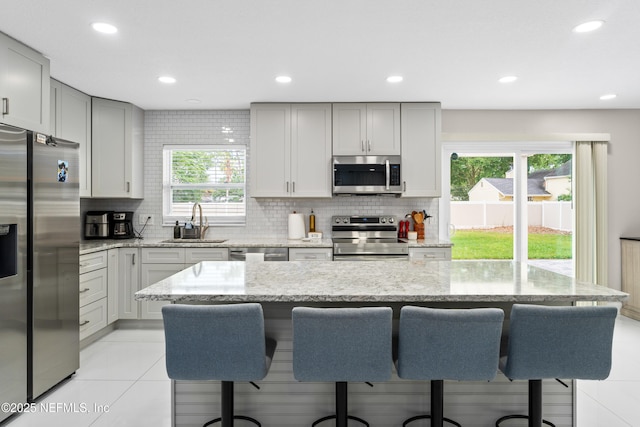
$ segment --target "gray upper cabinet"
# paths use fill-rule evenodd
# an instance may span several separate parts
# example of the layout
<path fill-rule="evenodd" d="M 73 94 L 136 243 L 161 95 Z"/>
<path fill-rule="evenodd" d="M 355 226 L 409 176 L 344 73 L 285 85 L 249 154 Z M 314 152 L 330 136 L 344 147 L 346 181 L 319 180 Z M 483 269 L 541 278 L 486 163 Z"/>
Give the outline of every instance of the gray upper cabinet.
<path fill-rule="evenodd" d="M 80 145 L 79 151 L 80 163 L 79 167 L 80 197 L 91 197 L 91 97 L 51 78 L 51 127 L 51 134 L 60 138 L 79 143 Z"/>
<path fill-rule="evenodd" d="M 92 98 L 92 198 L 144 198 L 143 152 L 144 148 L 143 122 L 144 118 L 143 110 L 131 104 L 99 98 Z"/>
<path fill-rule="evenodd" d="M 402 197 L 441 197 L 441 110 L 440 103 L 402 103 L 401 108 L 402 155 L 402 168 L 403 190 Z"/>
<path fill-rule="evenodd" d="M 333 155 L 399 155 L 401 151 L 400 146 L 400 103 L 333 103 Z"/>
<path fill-rule="evenodd" d="M 0 122 L 26 129 L 49 134 L 50 108 L 50 81 L 49 60 L 37 52 L 0 32 L 0 83 L 1 115 Z"/>
<path fill-rule="evenodd" d="M 250 164 L 251 172 L 250 197 L 331 197 L 331 104 L 257 104 L 251 104 L 251 159 Z"/>

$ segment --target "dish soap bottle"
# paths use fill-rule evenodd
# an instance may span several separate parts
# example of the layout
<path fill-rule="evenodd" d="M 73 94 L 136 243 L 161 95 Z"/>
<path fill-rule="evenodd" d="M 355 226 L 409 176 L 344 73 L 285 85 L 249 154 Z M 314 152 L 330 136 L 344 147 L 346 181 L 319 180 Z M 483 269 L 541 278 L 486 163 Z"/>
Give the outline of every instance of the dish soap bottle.
<path fill-rule="evenodd" d="M 309 218 L 309 232 L 315 232 L 315 215 L 312 208 Z"/>
<path fill-rule="evenodd" d="M 173 235 L 174 239 L 180 239 L 181 237 L 181 235 L 179 223 L 177 220 L 173 230 Z"/>

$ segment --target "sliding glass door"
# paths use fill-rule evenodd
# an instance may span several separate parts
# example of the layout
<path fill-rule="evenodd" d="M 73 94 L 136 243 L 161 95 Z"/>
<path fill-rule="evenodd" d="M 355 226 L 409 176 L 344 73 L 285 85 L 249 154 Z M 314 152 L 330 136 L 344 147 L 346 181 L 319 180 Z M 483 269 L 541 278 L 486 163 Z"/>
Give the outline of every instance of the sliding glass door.
<path fill-rule="evenodd" d="M 568 142 L 538 143 L 444 143 L 443 171 L 445 187 L 441 201 L 441 237 L 449 237 L 454 245 L 452 252 L 453 259 L 509 259 L 524 261 L 565 274 L 573 274 L 572 144 Z"/>

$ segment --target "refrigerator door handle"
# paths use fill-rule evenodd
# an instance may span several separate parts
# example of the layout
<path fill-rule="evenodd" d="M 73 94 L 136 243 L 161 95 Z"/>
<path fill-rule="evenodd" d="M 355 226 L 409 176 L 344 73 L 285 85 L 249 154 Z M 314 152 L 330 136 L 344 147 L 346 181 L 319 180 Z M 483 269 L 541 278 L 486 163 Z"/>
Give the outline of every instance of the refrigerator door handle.
<path fill-rule="evenodd" d="M 2 99 L 2 115 L 4 116 L 9 114 L 9 102 L 8 98 L 4 97 Z"/>

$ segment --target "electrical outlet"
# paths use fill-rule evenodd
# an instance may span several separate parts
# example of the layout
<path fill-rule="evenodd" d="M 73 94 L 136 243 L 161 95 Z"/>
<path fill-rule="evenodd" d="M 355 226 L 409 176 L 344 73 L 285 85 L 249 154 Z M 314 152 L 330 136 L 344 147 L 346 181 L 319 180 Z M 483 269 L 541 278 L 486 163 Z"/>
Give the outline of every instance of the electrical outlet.
<path fill-rule="evenodd" d="M 154 216 L 149 214 L 139 214 L 139 225 L 144 225 L 146 222 L 146 225 L 154 225 Z M 148 218 L 148 222 L 147 220 Z"/>

